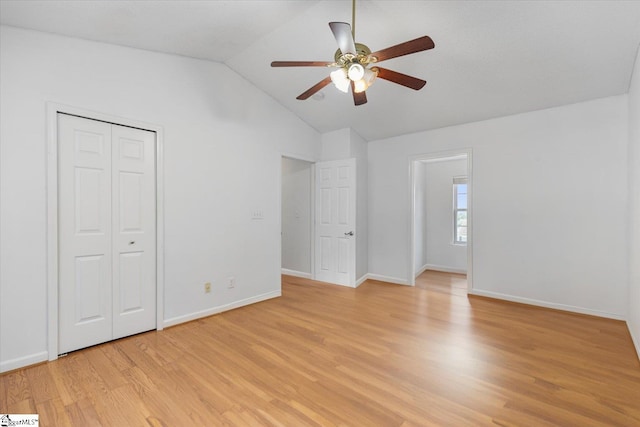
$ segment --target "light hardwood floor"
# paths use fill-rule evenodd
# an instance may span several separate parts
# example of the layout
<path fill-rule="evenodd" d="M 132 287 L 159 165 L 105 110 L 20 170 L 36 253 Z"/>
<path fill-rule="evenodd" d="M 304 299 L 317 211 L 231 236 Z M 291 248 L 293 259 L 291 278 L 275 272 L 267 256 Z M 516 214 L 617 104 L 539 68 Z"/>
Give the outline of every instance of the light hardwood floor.
<path fill-rule="evenodd" d="M 157 332 L 146 333 L 69 354 L 56 361 L 0 375 L 0 413 L 40 413 L 41 426 L 310 426 L 425 426 L 506 425 L 523 426 L 640 426 L 640 365 L 624 322 L 615 321 L 466 296 L 464 275 L 427 272 L 417 279 L 416 288 L 367 281 L 356 290 L 284 276 L 282 297 Z"/>

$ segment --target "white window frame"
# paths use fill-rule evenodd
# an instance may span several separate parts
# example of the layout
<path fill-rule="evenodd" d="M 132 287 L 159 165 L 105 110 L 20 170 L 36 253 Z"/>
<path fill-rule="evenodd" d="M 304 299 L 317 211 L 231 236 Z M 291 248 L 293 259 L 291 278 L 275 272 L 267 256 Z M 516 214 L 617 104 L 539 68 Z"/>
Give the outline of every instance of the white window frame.
<path fill-rule="evenodd" d="M 468 233 L 467 236 L 467 241 L 463 241 L 459 240 L 458 231 L 458 225 L 457 220 L 458 212 L 463 211 L 467 213 L 467 221 L 468 219 L 468 215 L 469 201 L 468 196 L 469 192 L 468 187 L 468 180 L 467 176 L 453 177 L 453 219 L 452 223 L 453 227 L 452 233 L 453 245 L 467 245 L 468 239 Z M 467 185 L 467 207 L 463 209 L 457 207 L 458 199 L 458 185 Z M 467 224 L 467 231 L 468 229 L 468 222 Z"/>

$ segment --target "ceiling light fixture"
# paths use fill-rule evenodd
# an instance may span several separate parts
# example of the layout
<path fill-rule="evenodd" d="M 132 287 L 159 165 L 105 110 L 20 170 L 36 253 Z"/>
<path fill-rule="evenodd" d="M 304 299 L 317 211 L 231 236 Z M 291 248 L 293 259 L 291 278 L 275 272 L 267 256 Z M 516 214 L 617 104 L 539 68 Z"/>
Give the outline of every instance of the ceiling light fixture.
<path fill-rule="evenodd" d="M 356 93 L 360 93 L 366 91 L 367 87 L 366 82 L 362 79 L 355 82 L 354 83 L 354 92 Z"/>
<path fill-rule="evenodd" d="M 371 62 L 375 62 L 377 59 L 370 56 L 371 52 L 367 46 L 355 42 L 355 0 L 352 1 L 352 24 L 349 35 L 352 43 L 353 52 L 343 52 L 340 48 L 336 51 L 335 56 L 336 61 L 333 65 L 341 67 L 330 74 L 331 80 L 339 91 L 347 93 L 349 88 L 353 83 L 353 93 L 364 93 L 378 76 L 378 69 L 375 67 L 367 68 Z"/>
<path fill-rule="evenodd" d="M 336 88 L 345 93 L 347 93 L 350 85 L 350 81 L 347 74 L 347 70 L 344 68 L 340 68 L 330 73 L 331 81 L 335 84 Z"/>
<path fill-rule="evenodd" d="M 349 79 L 355 82 L 361 80 L 364 76 L 364 68 L 361 64 L 357 63 L 352 63 L 349 67 L 347 73 Z"/>
<path fill-rule="evenodd" d="M 410 88 L 414 90 L 419 90 L 425 86 L 427 81 L 381 67 L 376 65 L 382 61 L 431 49 L 435 46 L 430 37 L 424 36 L 380 50 L 373 52 L 364 44 L 355 42 L 355 0 L 352 0 L 352 21 L 351 25 L 345 22 L 330 22 L 329 26 L 338 45 L 338 49 L 334 55 L 334 61 L 272 61 L 271 67 L 336 67 L 335 71 L 295 98 L 305 100 L 322 90 L 326 86 L 333 82 L 337 89 L 346 93 L 351 89 L 355 106 L 367 103 L 366 91 L 378 77 L 384 80 Z"/>
<path fill-rule="evenodd" d="M 373 83 L 378 75 L 378 67 L 366 68 L 361 63 L 352 63 L 330 73 L 331 80 L 338 89 L 346 94 L 352 81 L 354 85 L 354 93 L 360 93 L 366 91 Z"/>

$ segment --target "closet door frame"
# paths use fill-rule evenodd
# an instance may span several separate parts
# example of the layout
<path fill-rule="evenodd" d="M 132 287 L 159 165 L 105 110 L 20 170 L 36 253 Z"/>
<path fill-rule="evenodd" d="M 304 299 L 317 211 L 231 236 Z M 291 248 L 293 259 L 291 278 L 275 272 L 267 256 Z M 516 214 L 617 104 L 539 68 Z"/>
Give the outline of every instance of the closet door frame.
<path fill-rule="evenodd" d="M 58 235 L 58 134 L 57 117 L 59 113 L 77 116 L 124 126 L 155 132 L 156 136 L 156 237 L 156 330 L 162 330 L 164 323 L 164 181 L 163 154 L 163 128 L 159 125 L 92 111 L 85 109 L 56 103 L 48 102 L 46 106 L 47 110 L 46 164 L 47 168 L 46 182 L 47 204 L 47 315 L 48 322 L 47 343 L 48 361 L 58 359 Z"/>

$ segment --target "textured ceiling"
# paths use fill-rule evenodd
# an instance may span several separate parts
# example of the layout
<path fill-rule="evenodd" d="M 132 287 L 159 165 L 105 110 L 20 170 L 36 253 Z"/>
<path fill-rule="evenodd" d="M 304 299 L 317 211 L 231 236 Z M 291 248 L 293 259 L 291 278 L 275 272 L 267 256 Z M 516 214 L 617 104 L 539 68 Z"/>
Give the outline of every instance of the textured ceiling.
<path fill-rule="evenodd" d="M 145 49 L 223 62 L 321 132 L 350 127 L 369 140 L 563 105 L 627 92 L 637 50 L 640 43 L 640 1 L 435 1 L 357 0 L 356 40 L 377 50 L 428 34 L 436 43 L 435 49 L 383 62 L 384 67 L 427 80 L 427 86 L 418 92 L 380 79 L 367 91 L 368 103 L 355 108 L 350 94 L 343 94 L 330 85 L 321 91 L 323 98 L 298 101 L 295 97 L 328 75 L 327 68 L 270 68 L 271 60 L 308 60 L 331 61 L 337 47 L 327 23 L 331 21 L 352 21 L 350 0 L 154 1 L 16 1 L 0 0 L 0 23 L 9 25 Z"/>

